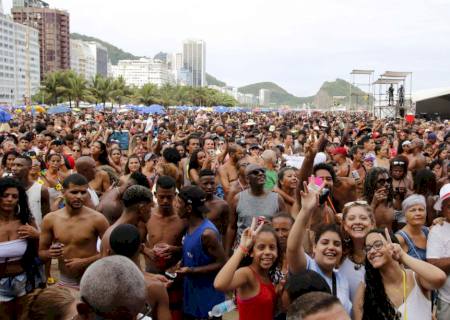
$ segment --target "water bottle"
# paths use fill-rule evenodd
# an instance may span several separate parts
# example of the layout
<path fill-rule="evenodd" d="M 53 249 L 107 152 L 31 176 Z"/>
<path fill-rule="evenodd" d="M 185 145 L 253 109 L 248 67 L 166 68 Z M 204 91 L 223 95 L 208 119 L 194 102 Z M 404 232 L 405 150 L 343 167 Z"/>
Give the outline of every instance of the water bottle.
<path fill-rule="evenodd" d="M 233 300 L 230 299 L 223 302 L 214 306 L 210 312 L 208 314 L 210 318 L 216 317 L 220 317 L 236 308 L 236 306 Z"/>

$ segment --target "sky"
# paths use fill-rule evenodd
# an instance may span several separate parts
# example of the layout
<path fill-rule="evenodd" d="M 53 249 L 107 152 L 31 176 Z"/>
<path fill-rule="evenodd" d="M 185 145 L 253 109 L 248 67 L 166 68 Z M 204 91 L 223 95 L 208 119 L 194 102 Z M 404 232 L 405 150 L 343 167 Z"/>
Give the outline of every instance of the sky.
<path fill-rule="evenodd" d="M 376 77 L 387 71 L 412 71 L 413 91 L 424 89 L 450 86 L 450 0 L 229 0 L 225 1 L 209 0 L 162 0 L 158 1 L 140 0 L 48 0 L 49 6 L 69 11 L 71 31 L 99 38 L 135 55 L 152 56 L 159 52 L 182 52 L 182 41 L 189 38 L 202 39 L 206 42 L 206 69 L 208 73 L 232 86 L 241 86 L 257 82 L 272 81 L 294 94 L 300 96 L 308 96 L 316 93 L 324 81 L 332 81 L 339 78 L 351 81 L 351 69 L 373 69 Z M 9 13 L 13 0 L 3 0 L 4 12 Z M 358 82 L 368 83 L 367 78 L 359 78 Z"/>

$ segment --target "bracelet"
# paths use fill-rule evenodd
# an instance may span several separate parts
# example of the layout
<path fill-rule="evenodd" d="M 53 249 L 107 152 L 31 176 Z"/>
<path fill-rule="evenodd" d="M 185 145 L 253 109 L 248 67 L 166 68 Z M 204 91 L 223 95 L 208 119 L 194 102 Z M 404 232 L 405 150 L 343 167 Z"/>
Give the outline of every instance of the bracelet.
<path fill-rule="evenodd" d="M 239 248 L 246 256 L 249 252 L 249 250 L 242 245 L 240 243 Z"/>

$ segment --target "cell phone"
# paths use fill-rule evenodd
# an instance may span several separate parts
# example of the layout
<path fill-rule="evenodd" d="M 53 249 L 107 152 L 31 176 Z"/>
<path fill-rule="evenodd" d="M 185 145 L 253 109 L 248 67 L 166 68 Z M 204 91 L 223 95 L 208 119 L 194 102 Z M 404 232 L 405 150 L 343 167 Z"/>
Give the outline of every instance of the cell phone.
<path fill-rule="evenodd" d="M 314 184 L 319 187 L 323 184 L 323 179 L 320 177 L 310 177 L 309 180 L 309 182 Z"/>
<path fill-rule="evenodd" d="M 166 271 L 165 274 L 168 278 L 173 279 L 175 279 L 177 277 L 177 273 L 172 273 L 168 271 Z"/>

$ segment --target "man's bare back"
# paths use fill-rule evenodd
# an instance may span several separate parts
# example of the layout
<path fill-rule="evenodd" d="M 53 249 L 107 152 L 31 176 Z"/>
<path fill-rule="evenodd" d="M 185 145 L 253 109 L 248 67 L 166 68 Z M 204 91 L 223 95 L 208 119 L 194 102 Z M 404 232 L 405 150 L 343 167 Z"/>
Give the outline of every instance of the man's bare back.
<path fill-rule="evenodd" d="M 208 212 L 207 217 L 210 221 L 214 223 L 221 235 L 224 237 L 227 229 L 228 223 L 229 210 L 230 210 L 229 206 L 227 202 L 221 199 L 216 196 L 211 200 L 206 202 L 205 204 L 210 211 Z"/>

